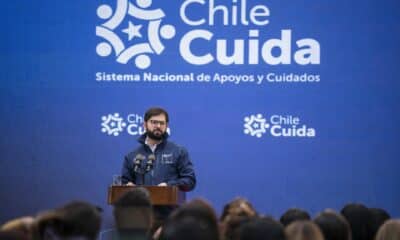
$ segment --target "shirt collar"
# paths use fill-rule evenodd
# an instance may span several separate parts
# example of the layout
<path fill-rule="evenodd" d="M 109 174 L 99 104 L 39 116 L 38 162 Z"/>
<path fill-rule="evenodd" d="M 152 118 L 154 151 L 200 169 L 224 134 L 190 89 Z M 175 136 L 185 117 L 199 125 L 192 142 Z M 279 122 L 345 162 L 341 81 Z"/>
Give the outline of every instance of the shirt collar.
<path fill-rule="evenodd" d="M 152 145 L 150 145 L 148 140 L 148 136 L 146 136 L 145 140 L 145 144 L 150 148 L 153 153 L 154 153 L 156 148 L 162 141 L 160 143 Z"/>

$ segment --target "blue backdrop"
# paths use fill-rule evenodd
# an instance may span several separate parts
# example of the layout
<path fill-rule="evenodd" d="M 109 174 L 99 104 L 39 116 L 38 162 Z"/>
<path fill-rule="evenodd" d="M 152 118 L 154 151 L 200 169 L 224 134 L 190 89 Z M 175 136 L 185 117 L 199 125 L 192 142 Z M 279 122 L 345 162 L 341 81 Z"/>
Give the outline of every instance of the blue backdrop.
<path fill-rule="evenodd" d="M 196 189 L 188 194 L 188 198 L 205 197 L 220 211 L 224 203 L 239 195 L 248 198 L 260 212 L 278 216 L 289 207 L 303 207 L 313 214 L 327 207 L 339 209 L 347 202 L 362 202 L 369 206 L 385 208 L 394 216 L 400 217 L 399 164 L 399 90 L 400 18 L 398 1 L 356 1 L 218 0 L 154 1 L 144 0 L 58 1 L 10 1 L 3 4 L 0 18 L 3 25 L 0 41 L 0 116 L 1 222 L 17 216 L 34 214 L 41 210 L 57 206 L 73 199 L 83 199 L 103 207 L 108 215 L 110 208 L 106 203 L 106 192 L 113 175 L 120 172 L 124 155 L 138 145 L 136 140 L 141 130 L 143 112 L 150 106 L 162 106 L 170 112 L 171 140 L 186 146 L 195 165 L 198 181 Z"/>

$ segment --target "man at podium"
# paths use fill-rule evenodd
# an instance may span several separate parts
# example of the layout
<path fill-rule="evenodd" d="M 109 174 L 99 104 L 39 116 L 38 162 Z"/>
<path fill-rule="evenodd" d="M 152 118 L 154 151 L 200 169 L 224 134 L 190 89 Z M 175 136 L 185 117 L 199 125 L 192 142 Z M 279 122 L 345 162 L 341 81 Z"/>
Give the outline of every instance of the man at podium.
<path fill-rule="evenodd" d="M 144 127 L 146 131 L 138 140 L 140 146 L 125 156 L 122 171 L 122 183 L 133 186 L 137 185 L 160 186 L 177 186 L 183 191 L 190 191 L 195 187 L 196 179 L 194 169 L 187 150 L 183 147 L 178 145 L 173 142 L 168 140 L 168 135 L 167 131 L 169 120 L 168 114 L 163 108 L 155 107 L 147 110 L 144 117 Z"/>

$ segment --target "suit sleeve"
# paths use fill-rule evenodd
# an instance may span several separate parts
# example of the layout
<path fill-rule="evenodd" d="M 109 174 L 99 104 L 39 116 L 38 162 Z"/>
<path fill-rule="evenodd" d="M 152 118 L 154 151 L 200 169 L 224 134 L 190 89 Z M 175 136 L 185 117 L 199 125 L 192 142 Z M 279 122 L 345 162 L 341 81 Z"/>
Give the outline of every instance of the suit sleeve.
<path fill-rule="evenodd" d="M 129 182 L 135 183 L 135 178 L 133 174 L 133 166 L 132 161 L 133 161 L 129 156 L 131 155 L 126 155 L 128 156 L 125 156 L 123 165 L 121 173 L 122 177 L 122 182 L 123 184 L 127 184 Z"/>
<path fill-rule="evenodd" d="M 189 191 L 193 190 L 196 184 L 196 178 L 194 169 L 193 164 L 190 159 L 189 155 L 186 149 L 182 147 L 180 150 L 180 153 L 177 162 L 177 167 L 178 179 L 169 181 L 166 183 L 169 185 L 177 185 L 183 191 Z"/>

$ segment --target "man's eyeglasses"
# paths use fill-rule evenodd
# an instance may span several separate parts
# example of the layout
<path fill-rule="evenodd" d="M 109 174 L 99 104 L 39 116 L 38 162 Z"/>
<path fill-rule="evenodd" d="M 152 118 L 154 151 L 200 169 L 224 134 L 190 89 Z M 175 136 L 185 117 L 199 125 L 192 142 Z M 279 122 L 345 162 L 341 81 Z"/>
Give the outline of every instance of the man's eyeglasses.
<path fill-rule="evenodd" d="M 156 125 L 165 126 L 166 124 L 166 122 L 164 121 L 153 120 L 149 120 L 149 121 L 152 125 Z"/>

